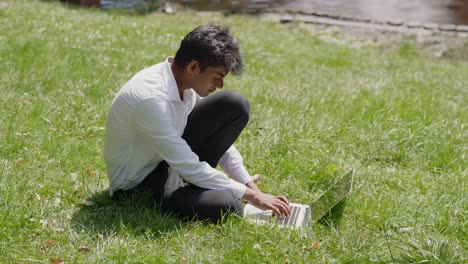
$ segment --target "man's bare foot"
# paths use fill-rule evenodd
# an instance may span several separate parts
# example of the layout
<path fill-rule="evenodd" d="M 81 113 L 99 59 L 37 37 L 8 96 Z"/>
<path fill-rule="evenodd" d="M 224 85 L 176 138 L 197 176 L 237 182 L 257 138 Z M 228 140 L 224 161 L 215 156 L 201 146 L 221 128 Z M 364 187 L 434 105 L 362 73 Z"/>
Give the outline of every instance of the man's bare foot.
<path fill-rule="evenodd" d="M 256 174 L 252 176 L 253 181 L 256 182 L 260 179 L 260 174 Z"/>

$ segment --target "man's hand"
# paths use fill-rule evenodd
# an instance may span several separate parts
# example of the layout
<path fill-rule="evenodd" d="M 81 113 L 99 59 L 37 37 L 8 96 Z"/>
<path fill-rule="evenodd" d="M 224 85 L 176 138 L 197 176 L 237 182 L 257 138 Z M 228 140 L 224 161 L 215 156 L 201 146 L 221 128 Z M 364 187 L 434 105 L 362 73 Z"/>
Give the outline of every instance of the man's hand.
<path fill-rule="evenodd" d="M 269 194 L 263 193 L 257 190 L 252 189 L 248 187 L 242 199 L 249 201 L 253 205 L 259 208 L 266 210 L 272 210 L 274 214 L 279 217 L 285 216 L 286 217 L 290 217 L 290 212 L 289 203 L 286 198 L 287 197 L 281 196 L 274 196 Z"/>

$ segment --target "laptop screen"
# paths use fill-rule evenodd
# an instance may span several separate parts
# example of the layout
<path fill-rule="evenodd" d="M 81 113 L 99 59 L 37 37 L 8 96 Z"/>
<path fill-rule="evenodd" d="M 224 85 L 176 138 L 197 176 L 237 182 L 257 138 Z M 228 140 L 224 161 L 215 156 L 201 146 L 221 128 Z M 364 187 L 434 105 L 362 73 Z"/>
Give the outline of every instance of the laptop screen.
<path fill-rule="evenodd" d="M 315 201 L 310 205 L 311 209 L 312 219 L 315 223 L 317 221 L 330 211 L 330 210 L 347 196 L 351 192 L 354 170 L 352 170 L 346 174 L 340 179 L 329 189 L 325 192 Z"/>

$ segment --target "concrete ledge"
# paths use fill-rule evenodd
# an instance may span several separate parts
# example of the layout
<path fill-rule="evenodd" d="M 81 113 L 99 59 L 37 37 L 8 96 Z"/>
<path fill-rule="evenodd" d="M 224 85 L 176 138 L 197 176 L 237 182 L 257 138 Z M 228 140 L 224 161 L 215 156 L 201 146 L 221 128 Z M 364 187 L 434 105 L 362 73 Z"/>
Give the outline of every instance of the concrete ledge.
<path fill-rule="evenodd" d="M 258 13 L 260 17 L 275 21 L 284 22 L 292 22 L 297 21 L 307 23 L 347 27 L 354 27 L 365 28 L 374 30 L 389 31 L 405 33 L 418 33 L 425 32 L 429 33 L 433 32 L 450 33 L 448 34 L 464 37 L 468 37 L 468 26 L 464 25 L 443 24 L 429 23 L 406 22 L 396 21 L 377 21 L 373 20 L 352 18 L 327 14 L 316 13 L 300 11 L 297 12 L 274 10 Z"/>

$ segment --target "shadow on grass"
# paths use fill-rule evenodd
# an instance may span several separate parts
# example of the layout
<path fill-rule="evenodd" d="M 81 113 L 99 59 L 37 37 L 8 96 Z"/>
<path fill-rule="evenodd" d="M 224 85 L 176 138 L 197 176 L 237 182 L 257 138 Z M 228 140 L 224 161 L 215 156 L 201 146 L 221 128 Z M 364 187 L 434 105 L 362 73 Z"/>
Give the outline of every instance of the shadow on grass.
<path fill-rule="evenodd" d="M 186 224 L 173 216 L 161 213 L 153 204 L 149 195 L 142 193 L 136 194 L 122 202 L 112 201 L 107 190 L 94 194 L 90 200 L 94 203 L 89 206 L 83 204 L 81 208 L 73 214 L 71 221 L 71 227 L 79 232 L 89 232 L 101 236 L 112 236 L 117 234 L 121 234 L 133 236 L 147 236 L 158 237 L 173 230 Z"/>

